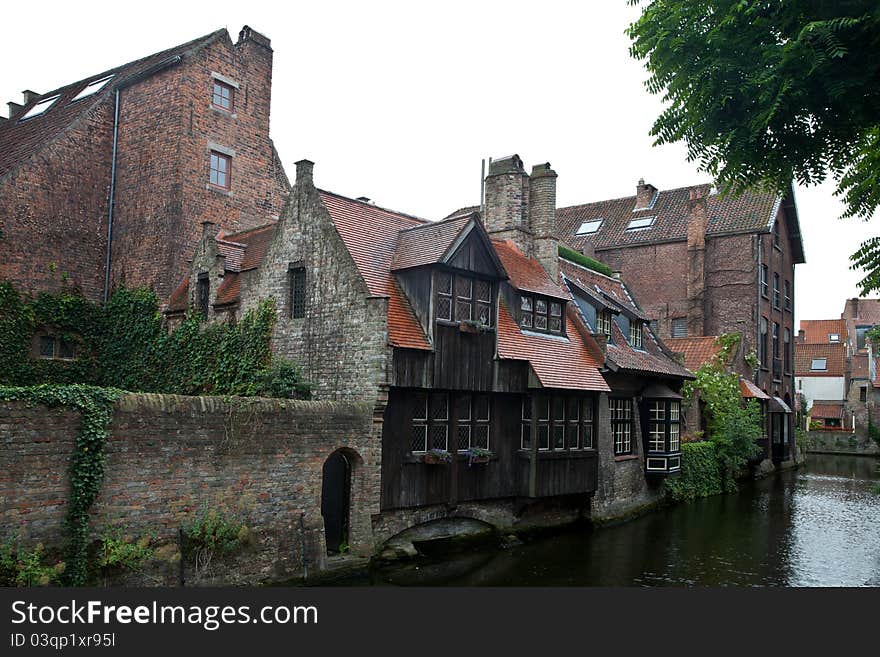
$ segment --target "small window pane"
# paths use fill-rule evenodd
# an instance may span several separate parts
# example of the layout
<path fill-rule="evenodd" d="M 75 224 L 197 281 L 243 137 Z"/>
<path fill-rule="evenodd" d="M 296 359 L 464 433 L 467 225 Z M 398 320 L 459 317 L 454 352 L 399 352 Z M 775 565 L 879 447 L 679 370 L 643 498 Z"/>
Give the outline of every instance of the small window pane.
<path fill-rule="evenodd" d="M 565 440 L 564 431 L 565 427 L 560 425 L 555 425 L 553 428 L 553 449 L 565 449 Z"/>
<path fill-rule="evenodd" d="M 468 423 L 467 425 L 459 425 L 458 430 L 458 445 L 457 449 L 460 451 L 468 450 L 471 446 L 471 427 Z"/>
<path fill-rule="evenodd" d="M 447 273 L 438 273 L 436 280 L 438 293 L 450 296 L 452 293 L 452 276 Z"/>
<path fill-rule="evenodd" d="M 521 296 L 521 309 L 525 311 L 533 311 L 533 301 L 531 297 L 527 296 Z"/>
<path fill-rule="evenodd" d="M 42 358 L 53 358 L 55 355 L 54 351 L 55 343 L 54 337 L 50 336 L 41 336 L 39 343 L 39 353 Z"/>
<path fill-rule="evenodd" d="M 471 401 L 470 396 L 464 395 L 457 398 L 458 414 L 458 419 L 461 421 L 470 421 L 471 417 Z"/>
<path fill-rule="evenodd" d="M 478 303 L 477 306 L 477 320 L 481 325 L 486 326 L 492 326 L 492 319 L 491 306 L 486 304 Z"/>
<path fill-rule="evenodd" d="M 475 283 L 475 288 L 476 300 L 484 302 L 490 302 L 491 298 L 491 285 L 488 281 L 478 280 Z"/>
<path fill-rule="evenodd" d="M 550 314 L 553 316 L 560 317 L 561 315 L 562 305 L 559 303 L 551 302 L 550 307 Z"/>
<path fill-rule="evenodd" d="M 474 413 L 476 421 L 489 421 L 489 397 L 485 395 L 480 395 L 475 398 L 474 407 Z"/>
<path fill-rule="evenodd" d="M 444 393 L 435 393 L 431 395 L 431 416 L 433 420 L 444 420 L 448 419 L 448 404 L 447 395 Z"/>
<path fill-rule="evenodd" d="M 534 318 L 535 324 L 534 328 L 542 330 L 547 330 L 547 316 L 538 314 Z"/>
<path fill-rule="evenodd" d="M 472 280 L 464 277 L 456 277 L 456 297 L 463 299 L 472 299 Z"/>
<path fill-rule="evenodd" d="M 523 423 L 521 431 L 521 445 L 522 449 L 531 449 L 532 444 L 531 437 L 531 426 L 527 423 Z"/>
<path fill-rule="evenodd" d="M 521 323 L 521 326 L 525 328 L 532 328 L 533 324 L 533 314 L 528 312 L 523 312 Z"/>
<path fill-rule="evenodd" d="M 413 419 L 425 421 L 427 418 L 427 394 L 419 392 L 413 393 Z"/>
<path fill-rule="evenodd" d="M 538 417 L 539 421 L 549 421 L 549 399 L 546 398 L 538 401 Z"/>
<path fill-rule="evenodd" d="M 679 421 L 680 417 L 680 402 L 676 401 L 672 401 L 670 405 L 670 421 Z"/>
<path fill-rule="evenodd" d="M 565 402 L 564 398 L 558 396 L 553 398 L 552 402 L 553 410 L 553 420 L 557 422 L 562 422 L 565 418 Z"/>
<path fill-rule="evenodd" d="M 451 312 L 452 308 L 451 298 L 442 296 L 437 298 L 437 304 L 436 315 L 438 319 L 451 320 L 452 316 Z"/>
<path fill-rule="evenodd" d="M 557 333 L 561 333 L 562 328 L 561 319 L 558 317 L 550 317 L 549 322 L 549 331 Z"/>
<path fill-rule="evenodd" d="M 61 339 L 59 344 L 60 350 L 60 358 L 65 359 L 75 359 L 75 351 L 74 344 L 67 340 Z"/>
<path fill-rule="evenodd" d="M 482 425 L 478 425 L 474 427 L 473 435 L 472 446 L 484 449 L 489 449 L 489 426 L 484 424 Z"/>
<path fill-rule="evenodd" d="M 576 397 L 568 397 L 566 405 L 566 419 L 570 422 L 576 422 L 580 416 L 580 399 Z"/>
<path fill-rule="evenodd" d="M 579 427 L 578 423 L 568 424 L 565 428 L 566 438 L 566 447 L 570 449 L 579 449 Z"/>
<path fill-rule="evenodd" d="M 536 299 L 535 306 L 536 312 L 542 314 L 547 314 L 547 304 L 546 300 L 542 299 Z"/>
<path fill-rule="evenodd" d="M 430 426 L 429 439 L 430 437 L 430 449 L 448 450 L 447 435 L 447 425 L 443 424 L 434 424 Z"/>
<path fill-rule="evenodd" d="M 545 450 L 549 449 L 549 426 L 545 425 L 539 425 L 538 430 L 538 450 Z"/>
<path fill-rule="evenodd" d="M 411 452 L 423 452 L 427 450 L 427 426 L 423 424 L 414 424 L 412 428 L 411 447 Z"/>
<path fill-rule="evenodd" d="M 458 321 L 469 320 L 473 319 L 472 314 L 472 304 L 468 301 L 458 301 L 456 304 L 456 320 Z"/>

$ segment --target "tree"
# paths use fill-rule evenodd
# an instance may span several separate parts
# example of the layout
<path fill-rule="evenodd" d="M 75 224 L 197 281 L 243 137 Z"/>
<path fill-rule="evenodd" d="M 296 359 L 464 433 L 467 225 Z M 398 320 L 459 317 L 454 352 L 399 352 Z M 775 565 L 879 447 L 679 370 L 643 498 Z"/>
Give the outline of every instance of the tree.
<path fill-rule="evenodd" d="M 653 0 L 644 7 L 640 18 L 627 29 L 633 57 L 645 61 L 649 76 L 646 86 L 651 93 L 662 94 L 667 104 L 651 130 L 656 145 L 685 140 L 689 159 L 716 178 L 717 185 L 726 193 L 736 193 L 753 186 L 784 193 L 793 180 L 805 185 L 819 183 L 830 175 L 837 181 L 836 193 L 845 203 L 844 217 L 870 218 L 880 203 L 880 3 L 872 0 Z M 863 293 L 880 289 L 880 238 L 872 238 L 851 257 L 852 268 L 862 267 L 868 275 L 859 283 Z M 632 6 L 643 0 L 628 0 Z"/>

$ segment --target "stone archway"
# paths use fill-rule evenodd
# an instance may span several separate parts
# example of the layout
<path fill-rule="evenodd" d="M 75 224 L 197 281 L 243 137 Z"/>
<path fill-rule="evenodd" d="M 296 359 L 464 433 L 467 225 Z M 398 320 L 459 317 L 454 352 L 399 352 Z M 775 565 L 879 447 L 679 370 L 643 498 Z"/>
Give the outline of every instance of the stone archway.
<path fill-rule="evenodd" d="M 321 513 L 324 524 L 324 536 L 327 555 L 336 554 L 347 549 L 349 542 L 351 507 L 351 489 L 352 469 L 350 461 L 343 450 L 337 450 L 330 455 L 323 465 L 322 472 Z"/>

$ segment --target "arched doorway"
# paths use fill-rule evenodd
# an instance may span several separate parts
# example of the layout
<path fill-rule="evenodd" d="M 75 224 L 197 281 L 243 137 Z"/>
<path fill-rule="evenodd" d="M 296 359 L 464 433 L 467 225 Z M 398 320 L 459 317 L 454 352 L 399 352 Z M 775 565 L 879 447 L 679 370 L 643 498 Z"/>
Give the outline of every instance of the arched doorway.
<path fill-rule="evenodd" d="M 325 541 L 328 554 L 336 554 L 340 552 L 340 548 L 348 543 L 350 507 L 351 473 L 351 464 L 342 451 L 336 451 L 324 463 L 322 473 L 322 485 L 321 512 L 324 521 Z"/>

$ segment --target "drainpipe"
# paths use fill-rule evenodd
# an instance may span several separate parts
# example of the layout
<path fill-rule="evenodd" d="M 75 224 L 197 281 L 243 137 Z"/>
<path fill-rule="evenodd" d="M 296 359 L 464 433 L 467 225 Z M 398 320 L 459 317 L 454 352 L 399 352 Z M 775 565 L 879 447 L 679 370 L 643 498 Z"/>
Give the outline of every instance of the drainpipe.
<path fill-rule="evenodd" d="M 103 294 L 103 303 L 107 305 L 109 293 L 111 257 L 114 209 L 115 205 L 115 189 L 119 120 L 120 92 L 125 89 L 172 66 L 179 64 L 183 58 L 180 54 L 160 62 L 131 77 L 124 80 L 115 87 L 115 98 L 110 186 L 108 208 L 108 219 L 107 242 L 105 265 L 105 278 Z"/>
<path fill-rule="evenodd" d="M 119 109 L 120 97 L 120 91 L 118 87 L 115 91 L 115 100 L 113 134 L 111 165 L 111 176 L 108 209 L 108 221 L 104 287 L 103 296 L 103 303 L 106 305 L 108 301 L 109 291 L 111 257 L 113 226 L 113 219 L 115 199 L 115 191 L 116 169 L 118 138 Z"/>

